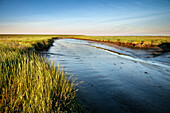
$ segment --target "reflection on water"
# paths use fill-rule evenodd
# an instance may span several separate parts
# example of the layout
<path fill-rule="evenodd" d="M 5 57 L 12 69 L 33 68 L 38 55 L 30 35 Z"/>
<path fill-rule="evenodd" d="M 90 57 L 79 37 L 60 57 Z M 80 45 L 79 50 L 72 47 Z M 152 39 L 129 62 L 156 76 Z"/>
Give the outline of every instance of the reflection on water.
<path fill-rule="evenodd" d="M 79 91 L 77 92 L 78 98 L 88 113 L 135 113 L 133 112 L 142 113 L 147 113 L 145 112 L 153 113 L 158 112 L 165 113 L 169 112 L 170 98 L 170 77 L 169 58 L 166 58 L 166 55 L 162 55 L 158 57 L 153 57 L 149 53 L 155 50 L 150 50 L 146 51 L 142 50 L 136 50 L 123 47 L 105 45 L 100 43 L 90 42 L 81 40 L 69 39 L 61 39 L 59 40 L 55 40 L 54 45 L 46 52 L 47 56 L 50 61 L 56 61 L 55 66 L 59 63 L 62 68 L 68 72 L 69 76 L 73 74 L 78 77 L 78 81 L 85 81 L 78 86 Z"/>

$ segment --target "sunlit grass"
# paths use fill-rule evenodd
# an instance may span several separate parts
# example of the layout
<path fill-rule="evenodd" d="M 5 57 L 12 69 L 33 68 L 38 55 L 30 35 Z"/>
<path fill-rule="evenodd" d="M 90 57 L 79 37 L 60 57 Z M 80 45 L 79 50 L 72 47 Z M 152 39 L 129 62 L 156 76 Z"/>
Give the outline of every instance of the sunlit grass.
<path fill-rule="evenodd" d="M 7 44 L 11 45 L 15 46 L 14 45 L 19 47 L 20 46 L 24 46 L 26 48 L 34 48 L 35 45 L 37 45 L 37 43 L 46 43 L 46 44 L 49 42 L 47 41 L 53 38 L 50 36 L 38 36 L 30 35 L 32 36 L 28 35 L 30 36 L 26 35 L 20 35 L 22 36 L 18 35 L 0 35 L 0 44 Z"/>
<path fill-rule="evenodd" d="M 170 43 L 170 36 L 94 36 L 76 35 L 0 35 L 0 39 L 1 41 L 0 43 L 5 42 L 13 42 L 19 44 L 26 44 L 30 46 L 31 44 L 35 44 L 42 41 L 42 40 L 46 41 L 44 40 L 50 39 L 54 37 L 67 38 L 74 38 L 81 39 L 94 40 L 99 41 L 110 42 L 124 44 L 134 44 L 138 46 L 138 47 L 142 47 L 149 46 L 147 47 L 153 46 L 157 46 L 163 43 Z"/>
<path fill-rule="evenodd" d="M 170 43 L 170 36 L 74 36 L 74 38 L 82 39 L 93 40 L 99 41 L 110 42 L 124 44 L 132 44 L 132 45 L 134 44 L 138 46 L 138 47 L 153 46 L 157 46 L 163 43 Z M 70 37 L 72 36 L 68 36 L 66 37 Z"/>
<path fill-rule="evenodd" d="M 72 78 L 68 77 L 66 73 L 64 73 L 55 66 L 46 60 L 46 59 L 39 56 L 32 51 L 28 51 L 29 48 L 32 49 L 38 45 L 38 43 L 44 44 L 48 44 L 49 38 L 45 38 L 39 39 L 37 43 L 32 44 L 33 41 L 30 41 L 30 43 L 24 43 L 25 40 L 29 40 L 23 38 L 19 44 L 15 39 L 11 39 L 14 41 L 8 41 L 6 40 L 0 43 L 0 111 L 3 112 L 83 112 L 76 98 L 76 94 L 75 87 L 77 85 Z"/>

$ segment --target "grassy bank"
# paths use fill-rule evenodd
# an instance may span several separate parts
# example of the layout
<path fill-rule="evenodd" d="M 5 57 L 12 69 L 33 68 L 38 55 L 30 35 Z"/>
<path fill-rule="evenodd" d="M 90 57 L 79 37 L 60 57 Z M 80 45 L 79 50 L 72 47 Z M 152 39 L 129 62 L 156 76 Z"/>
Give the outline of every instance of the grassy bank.
<path fill-rule="evenodd" d="M 9 37 L 2 38 L 1 36 L 0 43 L 0 82 L 0 111 L 3 112 L 81 112 L 81 108 L 78 103 L 76 99 L 75 83 L 70 81 L 67 75 L 61 71 L 57 70 L 55 66 L 51 65 L 47 60 L 39 56 L 32 51 L 36 49 L 38 50 L 43 49 L 47 49 L 52 42 L 52 37 L 40 37 L 39 39 L 35 38 L 24 37 L 16 38 L 8 36 Z"/>
<path fill-rule="evenodd" d="M 123 46 L 139 48 L 143 48 L 158 47 L 158 46 L 163 47 L 167 47 L 169 45 L 170 41 L 170 36 L 94 36 L 76 35 L 0 35 L 0 38 L 1 42 L 5 42 L 7 41 L 12 43 L 14 42 L 20 45 L 22 45 L 24 43 L 25 46 L 30 47 L 30 46 L 35 44 L 39 42 L 42 43 L 42 40 L 46 39 L 57 38 L 73 38 L 78 39 L 89 40 L 103 42 L 108 42 Z M 45 43 L 41 45 L 45 45 Z"/>
<path fill-rule="evenodd" d="M 123 46 L 134 47 L 142 48 L 155 47 L 161 46 L 165 44 L 169 44 L 170 42 L 170 36 L 72 36 L 74 37 L 70 36 L 65 36 L 68 38 L 70 37 L 73 38 L 87 40 L 97 41 L 102 42 L 108 42 Z"/>
<path fill-rule="evenodd" d="M 24 50 L 43 50 L 47 49 L 52 45 L 53 41 L 52 36 L 40 35 L 41 36 L 37 35 L 0 35 L 0 44 L 10 45 L 11 47 L 13 46 L 15 48 L 22 48 Z"/>

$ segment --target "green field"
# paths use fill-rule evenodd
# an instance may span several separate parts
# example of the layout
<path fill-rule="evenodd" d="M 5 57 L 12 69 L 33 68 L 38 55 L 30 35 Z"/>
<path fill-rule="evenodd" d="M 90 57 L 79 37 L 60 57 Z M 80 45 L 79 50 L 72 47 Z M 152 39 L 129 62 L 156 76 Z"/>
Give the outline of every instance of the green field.
<path fill-rule="evenodd" d="M 0 35 L 0 38 L 1 42 L 0 43 L 9 42 L 28 47 L 32 47 L 32 45 L 37 44 L 35 43 L 41 42 L 45 40 L 50 39 L 54 37 L 65 38 L 74 38 L 79 39 L 92 40 L 96 41 L 109 42 L 114 43 L 120 45 L 130 46 L 135 47 L 152 47 L 160 45 L 163 43 L 170 43 L 170 36 L 94 36 L 76 35 Z"/>
<path fill-rule="evenodd" d="M 0 96 L 0 111 L 3 112 L 81 112 L 82 110 L 81 106 L 77 103 L 75 87 L 78 83 L 75 83 L 73 78 L 68 77 L 66 73 L 64 73 L 57 68 L 45 59 L 41 57 L 34 52 L 36 48 L 43 50 L 42 48 L 48 48 L 52 42 L 51 43 L 52 36 L 26 36 L 21 35 L 15 36 L 2 36 L 1 34 L 0 39 Z"/>
<path fill-rule="evenodd" d="M 137 47 L 152 47 L 160 45 L 164 43 L 170 43 L 170 36 L 74 36 L 74 38 L 81 39 L 92 40 L 96 41 L 109 42 L 114 43 L 120 45 L 128 46 Z M 70 37 L 72 37 L 71 35 Z"/>

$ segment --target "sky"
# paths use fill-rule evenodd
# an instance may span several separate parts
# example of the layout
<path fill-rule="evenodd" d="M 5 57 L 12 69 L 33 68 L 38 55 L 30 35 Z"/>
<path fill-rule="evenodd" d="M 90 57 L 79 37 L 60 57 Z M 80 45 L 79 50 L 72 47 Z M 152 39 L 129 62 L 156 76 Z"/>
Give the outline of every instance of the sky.
<path fill-rule="evenodd" d="M 170 35 L 170 0 L 0 0 L 0 33 L 47 33 L 70 34 L 76 34 L 99 35 Z"/>

